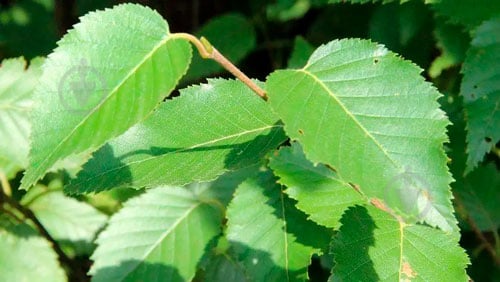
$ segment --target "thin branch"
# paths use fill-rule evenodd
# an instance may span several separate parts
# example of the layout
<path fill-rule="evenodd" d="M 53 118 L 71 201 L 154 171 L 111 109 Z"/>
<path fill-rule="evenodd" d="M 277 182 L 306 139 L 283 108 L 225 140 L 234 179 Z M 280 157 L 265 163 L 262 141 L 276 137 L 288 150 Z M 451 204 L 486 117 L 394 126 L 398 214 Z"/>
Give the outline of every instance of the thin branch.
<path fill-rule="evenodd" d="M 218 63 L 237 78 L 247 85 L 248 87 L 264 100 L 267 100 L 267 96 L 264 90 L 260 87 L 233 64 L 225 57 L 215 48 L 211 45 L 207 39 L 203 37 L 199 39 L 191 34 L 185 33 L 175 33 L 170 35 L 175 38 L 182 38 L 190 42 L 197 48 L 199 53 L 202 58 L 207 59 L 212 59 Z"/>
<path fill-rule="evenodd" d="M 15 200 L 8 196 L 2 191 L 0 191 L 0 198 L 6 203 L 13 208 L 20 212 L 25 218 L 30 220 L 35 226 L 38 232 L 47 240 L 51 243 L 53 249 L 59 257 L 61 264 L 66 265 L 74 275 L 72 277 L 80 281 L 86 281 L 86 275 L 74 261 L 67 256 L 56 241 L 48 232 L 37 218 L 33 212 L 19 203 Z"/>

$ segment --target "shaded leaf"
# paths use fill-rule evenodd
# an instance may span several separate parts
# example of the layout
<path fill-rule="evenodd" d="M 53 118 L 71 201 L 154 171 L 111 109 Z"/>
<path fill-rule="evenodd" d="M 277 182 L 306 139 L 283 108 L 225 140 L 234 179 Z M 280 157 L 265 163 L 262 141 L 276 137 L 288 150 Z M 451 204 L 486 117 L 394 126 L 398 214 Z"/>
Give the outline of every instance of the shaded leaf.
<path fill-rule="evenodd" d="M 209 83 L 181 90 L 181 96 L 165 102 L 147 119 L 99 150 L 67 188 L 70 193 L 100 191 L 117 187 L 150 187 L 161 184 L 182 185 L 187 183 L 212 180 L 219 175 L 225 172 L 260 163 L 263 156 L 269 151 L 275 148 L 286 139 L 278 119 L 271 111 L 267 104 L 242 83 L 237 80 L 210 80 Z"/>
<path fill-rule="evenodd" d="M 418 225 L 408 225 L 400 222 L 387 213 L 373 207 L 364 207 L 358 206 L 348 210 L 342 219 L 342 227 L 332 243 L 332 250 L 336 261 L 330 281 L 468 281 L 465 269 L 468 262 L 467 254 L 458 246 L 457 237 L 446 234 L 443 231 L 426 226 Z"/>
<path fill-rule="evenodd" d="M 460 0 L 459 2 L 455 0 L 439 0 L 434 2 L 432 6 L 437 14 L 445 16 L 453 23 L 457 23 L 466 26 L 469 30 L 477 26 L 482 22 L 489 19 L 493 16 L 500 14 L 500 6 L 496 0 Z"/>
<path fill-rule="evenodd" d="M 466 169 L 466 173 L 472 171 L 483 158 L 500 139 L 500 18 L 496 18 L 482 24 L 477 30 L 472 40 L 470 49 L 468 50 L 464 64 L 462 68 L 463 79 L 460 91 L 464 98 L 464 104 L 467 122 L 467 151 L 468 155 Z"/>
<path fill-rule="evenodd" d="M 225 14 L 212 19 L 201 28 L 196 34 L 199 37 L 203 36 L 208 39 L 213 46 L 234 64 L 236 64 L 246 57 L 256 46 L 256 34 L 252 25 L 243 15 L 237 14 Z M 223 71 L 223 68 L 217 63 L 211 60 L 202 59 L 197 52 L 193 57 L 192 63 L 184 79 L 187 80 L 193 80 L 205 77 L 215 73 Z"/>
<path fill-rule="evenodd" d="M 469 174 L 463 180 L 464 185 L 457 185 L 454 191 L 458 201 L 463 207 L 470 224 L 474 224 L 474 227 L 482 231 L 491 231 L 496 232 L 500 227 L 500 196 L 500 176 L 494 164 L 489 164 L 478 168 Z"/>
<path fill-rule="evenodd" d="M 47 231 L 55 239 L 64 247 L 68 247 L 78 255 L 89 255 L 94 248 L 93 243 L 98 231 L 104 226 L 107 220 L 107 216 L 98 211 L 87 203 L 78 201 L 63 194 L 61 189 L 56 190 L 52 190 L 45 186 L 34 186 L 24 197 L 21 203 L 31 209 Z"/>
<path fill-rule="evenodd" d="M 309 219 L 327 227 L 338 228 L 340 224 L 340 219 L 348 207 L 366 202 L 363 196 L 359 193 L 350 185 L 342 179 L 333 171 L 324 165 L 320 164 L 315 166 L 307 159 L 298 143 L 293 143 L 291 147 L 282 147 L 277 154 L 272 157 L 269 164 L 275 174 L 280 178 L 279 182 L 288 187 L 285 191 L 289 196 L 297 201 L 296 207 L 309 215 Z"/>
<path fill-rule="evenodd" d="M 220 254 L 215 256 L 212 256 L 206 269 L 206 272 L 204 277 L 204 281 L 217 282 L 225 282 L 229 281 L 234 282 L 243 282 L 247 281 L 244 270 L 237 261 L 225 254 Z"/>
<path fill-rule="evenodd" d="M 58 42 L 59 47 L 50 55 L 45 64 L 40 83 L 35 92 L 35 99 L 38 103 L 32 113 L 33 127 L 29 166 L 22 181 L 21 189 L 27 189 L 32 185 L 58 160 L 89 149 L 97 149 L 109 139 L 123 133 L 131 126 L 144 118 L 174 87 L 186 70 L 190 60 L 191 49 L 186 40 L 171 38 L 166 21 L 157 13 L 148 8 L 133 4 L 123 4 L 108 10 L 90 13 L 81 18 L 81 22 Z"/>
<path fill-rule="evenodd" d="M 314 51 L 314 47 L 302 37 L 298 35 L 295 39 L 293 49 L 287 64 L 288 68 L 300 68 L 304 66 L 307 62 L 308 59 L 313 52 Z"/>
<path fill-rule="evenodd" d="M 0 170 L 9 177 L 13 177 L 18 170 L 25 168 L 28 164 L 29 141 L 28 137 L 31 129 L 30 122 L 28 117 L 33 105 L 32 96 L 35 87 L 41 73 L 40 67 L 42 62 L 42 59 L 34 59 L 28 69 L 23 58 L 3 60 L 0 69 L 0 135 L 2 139 L 0 143 Z"/>
<path fill-rule="evenodd" d="M 271 174 L 267 173 L 260 173 L 259 175 L 244 182 L 237 188 L 234 197 L 227 210 L 227 237 L 246 271 L 250 281 L 301 281 L 307 278 L 307 269 L 313 254 L 321 252 L 329 242 L 330 235 L 329 231 L 307 220 L 305 214 L 295 209 L 293 203 L 283 193 L 280 187 L 275 184 Z"/>
<path fill-rule="evenodd" d="M 32 228 L 25 224 L 20 224 L 4 228 L 0 227 L 0 281 L 51 281 L 58 282 L 67 280 L 65 273 L 58 262 L 56 253 L 51 248 L 50 243 L 40 236 Z"/>
<path fill-rule="evenodd" d="M 321 162 L 333 167 L 341 178 L 354 184 L 370 199 L 383 201 L 385 205 L 410 221 L 423 221 L 448 231 L 457 229 L 450 200 L 451 196 L 449 185 L 451 178 L 446 166 L 447 161 L 442 143 L 447 140 L 445 129 L 449 122 L 435 100 L 441 95 L 419 75 L 421 70 L 413 64 L 402 60 L 383 47 L 364 40 L 349 39 L 333 41 L 318 48 L 313 54 L 304 68 L 299 70 L 279 70 L 270 75 L 266 84 L 270 105 L 285 123 L 285 130 L 291 139 L 300 141 L 307 158 L 314 163 Z"/>
<path fill-rule="evenodd" d="M 93 276 L 93 281 L 189 281 L 194 277 L 197 263 L 201 258 L 209 241 L 220 232 L 221 219 L 221 212 L 207 202 L 200 200 L 196 194 L 186 188 L 165 186 L 148 190 L 146 193 L 127 202 L 121 210 L 110 219 L 109 226 L 99 236 L 97 240 L 98 246 L 92 257 L 94 263 L 90 271 Z"/>

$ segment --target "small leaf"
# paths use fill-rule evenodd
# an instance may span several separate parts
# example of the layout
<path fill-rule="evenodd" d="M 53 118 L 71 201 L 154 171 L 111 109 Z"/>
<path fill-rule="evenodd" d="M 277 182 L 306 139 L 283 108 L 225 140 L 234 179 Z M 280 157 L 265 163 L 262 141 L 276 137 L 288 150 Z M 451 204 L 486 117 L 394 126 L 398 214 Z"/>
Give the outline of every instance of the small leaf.
<path fill-rule="evenodd" d="M 106 216 L 88 204 L 66 196 L 65 197 L 61 190 L 51 190 L 44 186 L 34 186 L 24 197 L 21 203 L 24 204 L 33 211 L 37 218 L 52 237 L 58 241 L 60 245 L 71 248 L 77 255 L 89 255 L 94 248 L 93 243 L 98 231 L 104 226 L 107 220 Z"/>
<path fill-rule="evenodd" d="M 40 236 L 29 226 L 25 224 L 21 224 L 4 228 L 0 227 L 0 281 L 50 281 L 57 282 L 68 281 L 64 271 L 60 266 L 58 262 L 56 253 L 51 248 L 50 243 Z"/>
<path fill-rule="evenodd" d="M 165 102 L 148 119 L 132 128 L 128 132 L 112 141 L 96 153 L 66 189 L 71 193 L 100 191 L 117 187 L 150 187 L 163 184 L 174 185 L 183 185 L 188 183 L 211 180 L 225 172 L 260 163 L 263 156 L 269 151 L 275 148 L 286 139 L 278 119 L 271 111 L 268 105 L 241 82 L 236 80 L 209 80 L 209 83 L 181 90 L 181 96 Z"/>
<path fill-rule="evenodd" d="M 205 273 L 203 281 L 218 282 L 225 282 L 229 281 L 234 282 L 247 282 L 244 270 L 239 264 L 226 254 L 219 254 L 211 257 Z"/>
<path fill-rule="evenodd" d="M 307 62 L 308 59 L 313 52 L 314 51 L 314 47 L 302 37 L 298 35 L 295 39 L 293 49 L 287 64 L 288 68 L 300 68 L 304 66 Z"/>
<path fill-rule="evenodd" d="M 318 48 L 313 54 L 304 68 L 299 70 L 279 70 L 270 75 L 266 84 L 270 105 L 285 123 L 285 130 L 292 140 L 300 141 L 307 158 L 314 163 L 321 162 L 335 168 L 340 178 L 353 184 L 370 199 L 383 200 L 385 205 L 410 221 L 423 221 L 448 231 L 457 229 L 452 207 L 449 185 L 451 178 L 446 166 L 447 161 L 442 143 L 447 140 L 445 129 L 449 122 L 435 100 L 441 95 L 419 75 L 421 70 L 413 64 L 402 60 L 383 47 L 364 40 L 334 40 Z"/>
<path fill-rule="evenodd" d="M 500 25 L 500 17 L 486 22 L 477 28 L 462 68 L 463 78 L 460 91 L 464 98 L 464 103 L 467 122 L 467 148 L 468 156 L 467 160 L 466 173 L 472 171 L 483 158 L 500 139 Z"/>
<path fill-rule="evenodd" d="M 222 217 L 221 212 L 206 202 L 200 200 L 196 194 L 186 188 L 176 187 L 159 187 L 154 189 L 147 190 L 143 195 L 136 197 L 125 203 L 123 208 L 111 218 L 108 228 L 102 232 L 97 240 L 98 246 L 92 257 L 94 263 L 90 271 L 94 281 L 189 281 L 194 277 L 197 263 L 201 258 L 209 241 L 219 234 Z"/>
<path fill-rule="evenodd" d="M 330 281 L 468 281 L 465 269 L 468 263 L 468 259 L 464 251 L 458 246 L 457 237 L 446 234 L 440 230 L 420 225 L 408 225 L 400 222 L 387 213 L 373 207 L 365 207 L 357 206 L 348 210 L 342 219 L 342 227 L 332 243 L 332 251 L 336 261 Z"/>
<path fill-rule="evenodd" d="M 237 14 L 226 14 L 214 18 L 204 25 L 200 30 L 196 32 L 196 36 L 200 37 L 202 36 L 208 39 L 215 48 L 233 63 L 236 64 L 246 57 L 256 46 L 256 34 L 252 25 L 243 15 Z M 188 72 L 183 80 L 193 80 L 206 77 L 215 73 L 223 71 L 222 67 L 214 61 L 203 59 L 197 53 L 193 56 L 193 60 Z"/>
<path fill-rule="evenodd" d="M 307 277 L 307 268 L 314 253 L 318 254 L 325 248 L 329 241 L 330 235 L 329 231 L 307 220 L 305 214 L 295 209 L 292 202 L 282 192 L 280 186 L 275 185 L 270 173 L 260 173 L 259 175 L 244 182 L 237 188 L 234 197 L 227 210 L 227 237 L 242 264 L 245 268 L 250 281 L 304 281 Z"/>
<path fill-rule="evenodd" d="M 275 174 L 280 178 L 279 182 L 288 187 L 285 191 L 289 196 L 297 201 L 297 208 L 309 215 L 309 219 L 327 227 L 334 228 L 338 228 L 340 224 L 340 219 L 348 207 L 366 202 L 363 196 L 359 193 L 348 183 L 338 177 L 336 173 L 327 167 L 321 164 L 314 166 L 305 156 L 302 149 L 298 143 L 293 143 L 291 147 L 282 147 L 279 151 L 278 155 L 272 157 L 269 164 Z"/>
<path fill-rule="evenodd" d="M 35 100 L 37 104 L 32 115 L 33 126 L 29 166 L 22 181 L 21 189 L 26 189 L 33 185 L 57 161 L 70 155 L 90 149 L 97 149 L 109 139 L 123 133 L 131 126 L 141 120 L 153 110 L 164 97 L 170 93 L 182 75 L 186 72 L 191 56 L 191 48 L 186 40 L 171 38 L 166 21 L 157 13 L 148 8 L 133 4 L 123 4 L 107 10 L 91 13 L 81 18 L 81 22 L 58 42 L 59 47 L 49 57 L 45 63 L 40 83 L 35 92 Z"/>
<path fill-rule="evenodd" d="M 28 166 L 29 138 L 31 127 L 28 117 L 33 105 L 32 95 L 41 73 L 42 59 L 34 59 L 26 70 L 26 61 L 22 58 L 16 58 L 3 60 L 0 69 L 0 135 L 2 139 L 0 143 L 0 172 L 2 172 L 10 178 L 15 176 L 16 172 Z"/>

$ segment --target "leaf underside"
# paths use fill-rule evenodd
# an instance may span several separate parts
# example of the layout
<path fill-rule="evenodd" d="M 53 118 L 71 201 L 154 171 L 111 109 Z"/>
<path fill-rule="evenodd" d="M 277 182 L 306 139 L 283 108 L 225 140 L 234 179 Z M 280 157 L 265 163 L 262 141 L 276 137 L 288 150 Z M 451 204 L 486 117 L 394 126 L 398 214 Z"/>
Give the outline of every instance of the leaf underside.
<path fill-rule="evenodd" d="M 469 50 L 462 68 L 462 72 L 464 76 L 461 86 L 461 93 L 464 98 L 464 103 L 467 125 L 467 149 L 468 155 L 466 169 L 466 173 L 472 171 L 496 143 L 500 141 L 500 31 L 500 17 L 486 22 L 479 26 L 475 33 Z"/>
<path fill-rule="evenodd" d="M 451 178 L 446 166 L 446 158 L 442 143 L 447 140 L 445 129 L 449 122 L 436 101 L 440 94 L 419 75 L 421 71 L 418 67 L 398 57 L 381 46 L 366 40 L 348 39 L 333 41 L 318 48 L 313 54 L 304 68 L 299 70 L 279 70 L 270 75 L 266 84 L 270 105 L 283 120 L 286 132 L 292 140 L 298 140 L 303 147 L 306 157 L 314 163 L 322 162 L 334 168 L 340 177 L 358 187 L 362 193 L 371 199 L 382 200 L 388 208 L 393 210 L 410 222 L 423 221 L 448 231 L 456 230 L 456 221 L 454 217 L 449 186 Z"/>
<path fill-rule="evenodd" d="M 164 186 L 148 190 L 144 194 L 125 203 L 124 207 L 110 219 L 108 227 L 99 236 L 97 240 L 98 247 L 92 256 L 94 263 L 90 271 L 93 276 L 93 281 L 189 281 L 194 277 L 197 263 L 202 256 L 209 241 L 220 232 L 221 218 L 220 211 L 198 199 L 197 195 L 185 188 Z"/>
<path fill-rule="evenodd" d="M 159 14 L 148 8 L 133 4 L 123 4 L 107 10 L 89 13 L 58 42 L 58 46 L 45 62 L 41 79 L 34 95 L 37 103 L 32 115 L 33 128 L 31 139 L 30 163 L 22 181 L 21 189 L 28 189 L 51 168 L 57 160 L 90 149 L 97 149 L 109 139 L 122 133 L 149 114 L 158 104 L 175 86 L 180 77 L 185 73 L 191 58 L 191 48 L 187 42 L 181 39 L 172 39 L 169 35 L 168 25 Z"/>
<path fill-rule="evenodd" d="M 348 210 L 342 219 L 342 227 L 332 243 L 332 250 L 336 263 L 329 281 L 469 281 L 465 271 L 466 266 L 469 262 L 465 253 L 458 245 L 456 236 L 451 236 L 438 229 L 420 225 L 407 225 L 400 222 L 387 213 L 373 207 L 356 206 Z"/>
<path fill-rule="evenodd" d="M 209 181 L 223 173 L 259 163 L 264 155 L 287 139 L 278 118 L 271 111 L 266 103 L 239 81 L 218 79 L 204 84 L 183 89 L 180 96 L 165 102 L 150 116 L 143 122 L 136 125 L 123 135 L 115 139 L 98 151 L 66 189 L 69 193 L 96 192 L 117 187 L 150 187 L 163 184 L 174 185 L 182 185 L 196 181 Z"/>

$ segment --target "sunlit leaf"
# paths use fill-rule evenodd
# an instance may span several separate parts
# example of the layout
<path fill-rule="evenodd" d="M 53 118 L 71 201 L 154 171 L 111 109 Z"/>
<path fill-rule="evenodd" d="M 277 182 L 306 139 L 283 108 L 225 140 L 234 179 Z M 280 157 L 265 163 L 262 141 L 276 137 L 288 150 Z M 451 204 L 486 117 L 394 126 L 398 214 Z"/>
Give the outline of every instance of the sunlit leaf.
<path fill-rule="evenodd" d="M 464 251 L 458 246 L 457 237 L 446 234 L 443 231 L 426 226 L 418 225 L 408 225 L 397 220 L 387 213 L 373 207 L 364 207 L 358 206 L 348 210 L 342 219 L 342 227 L 332 243 L 332 250 L 336 261 L 330 281 L 468 281 L 465 269 L 468 263 L 468 259 Z"/>
<path fill-rule="evenodd" d="M 227 237 L 245 269 L 250 281 L 303 281 L 307 276 L 307 268 L 314 253 L 320 253 L 329 241 L 329 231 L 307 220 L 305 214 L 295 209 L 293 202 L 283 194 L 280 186 L 276 185 L 268 173 L 261 173 L 258 177 L 252 178 L 244 182 L 237 188 L 234 197 L 227 210 L 228 225 L 227 230 Z"/>
<path fill-rule="evenodd" d="M 58 160 L 79 152 L 100 147 L 109 139 L 122 133 L 149 114 L 174 87 L 186 70 L 190 60 L 191 48 L 186 40 L 171 38 L 166 21 L 157 13 L 148 8 L 133 4 L 124 4 L 104 11 L 94 12 L 82 17 L 80 22 L 58 43 L 59 47 L 46 60 L 41 79 L 34 96 L 37 103 L 32 114 L 33 128 L 31 139 L 30 164 L 22 181 L 21 189 L 27 189 L 32 185 Z"/>
<path fill-rule="evenodd" d="M 94 281 L 189 281 L 194 277 L 197 263 L 201 258 L 209 241 L 220 232 L 221 212 L 207 200 L 185 188 L 162 186 L 148 191 L 144 194 L 128 201 L 121 210 L 112 217 L 106 230 L 102 232 L 97 240 L 98 246 L 92 257 L 94 263 L 90 271 Z M 212 186 L 206 189 L 214 189 Z"/>
<path fill-rule="evenodd" d="M 218 79 L 202 85 L 181 90 L 181 96 L 165 102 L 147 119 L 99 150 L 66 189 L 69 193 L 101 191 L 115 187 L 150 187 L 163 184 L 182 185 L 196 181 L 205 181 L 212 180 L 223 173 L 259 163 L 265 154 L 276 147 L 286 139 L 279 120 L 266 103 L 239 81 Z"/>
<path fill-rule="evenodd" d="M 382 200 L 385 206 L 393 210 L 410 222 L 423 221 L 448 231 L 457 229 L 450 200 L 451 196 L 449 185 L 451 178 L 446 165 L 447 160 L 442 143 L 447 140 L 445 129 L 449 122 L 435 100 L 441 95 L 419 75 L 421 70 L 409 62 L 403 60 L 383 47 L 366 40 L 347 39 L 333 41 L 318 48 L 313 54 L 304 68 L 299 70 L 279 70 L 270 75 L 266 84 L 270 105 L 283 120 L 287 134 L 294 140 L 298 140 L 303 147 L 306 157 L 314 163 L 321 162 L 334 168 L 340 177 L 358 187 L 360 191 L 372 200 Z"/>

